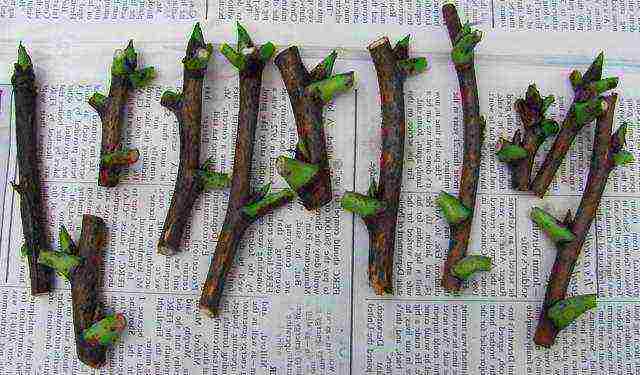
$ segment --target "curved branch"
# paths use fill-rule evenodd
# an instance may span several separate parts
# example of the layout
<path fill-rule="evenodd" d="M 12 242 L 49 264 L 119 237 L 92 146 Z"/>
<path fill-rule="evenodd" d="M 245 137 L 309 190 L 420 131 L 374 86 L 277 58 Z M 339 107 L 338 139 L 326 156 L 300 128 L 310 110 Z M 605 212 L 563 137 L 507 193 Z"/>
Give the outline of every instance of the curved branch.
<path fill-rule="evenodd" d="M 238 23 L 238 46 L 235 50 L 226 44 L 220 49 L 230 62 L 239 69 L 240 100 L 238 118 L 238 126 L 235 149 L 235 156 L 229 201 L 223 225 L 218 237 L 216 249 L 210 265 L 199 303 L 200 310 L 210 316 L 217 316 L 226 276 L 231 266 L 241 240 L 247 228 L 261 217 L 293 200 L 294 194 L 290 189 L 268 194 L 270 185 L 253 193 L 250 184 L 251 163 L 253 154 L 255 133 L 259 109 L 263 69 L 273 53 L 273 45 L 269 42 L 259 48 L 255 46 L 242 26 Z"/>
<path fill-rule="evenodd" d="M 299 140 L 295 152 L 295 160 L 308 165 L 307 169 L 314 172 L 307 174 L 308 178 L 301 180 L 288 167 L 291 163 L 290 158 L 281 157 L 278 166 L 278 171 L 288 183 L 291 188 L 296 191 L 306 209 L 311 210 L 316 209 L 330 202 L 332 198 L 332 192 L 324 129 L 323 108 L 336 94 L 343 92 L 353 87 L 354 83 L 354 72 L 332 76 L 332 72 L 337 53 L 334 51 L 322 61 L 309 73 L 303 63 L 297 47 L 292 46 L 280 53 L 275 59 L 275 64 L 279 69 L 288 92 L 296 123 Z"/>
<path fill-rule="evenodd" d="M 380 159 L 380 184 L 373 181 L 369 190 L 369 196 L 355 193 L 345 193 L 341 202 L 342 207 L 361 216 L 369 232 L 369 280 L 376 294 L 393 293 L 393 262 L 395 246 L 396 227 L 403 173 L 405 130 L 404 83 L 408 75 L 422 72 L 426 67 L 426 61 L 423 57 L 414 61 L 420 61 L 418 69 L 408 70 L 403 68 L 408 60 L 408 37 L 403 38 L 393 49 L 387 37 L 384 37 L 375 41 L 368 46 L 377 74 L 379 86 L 382 117 L 381 129 L 382 147 Z"/>
<path fill-rule="evenodd" d="M 133 46 L 132 39 L 124 50 L 116 50 L 111 67 L 111 82 L 108 97 L 96 92 L 87 102 L 96 110 L 100 117 L 102 125 L 102 136 L 98 184 L 105 187 L 113 187 L 117 185 L 125 167 L 135 164 L 139 158 L 139 153 L 137 149 L 128 150 L 124 149 L 121 141 L 124 113 L 130 91 L 147 85 L 155 76 L 155 71 L 153 67 L 149 67 L 141 69 L 137 69 L 137 54 Z M 117 157 L 125 154 L 127 157 Z"/>
<path fill-rule="evenodd" d="M 226 187 L 228 180 L 226 176 L 209 170 L 209 163 L 200 164 L 201 123 L 202 113 L 202 97 L 203 83 L 213 46 L 205 43 L 200 26 L 196 24 L 189 41 L 183 61 L 184 68 L 182 93 L 178 94 L 171 91 L 164 92 L 161 99 L 161 105 L 173 112 L 177 117 L 180 139 L 179 167 L 171 202 L 157 246 L 158 253 L 169 256 L 178 252 L 185 225 L 190 218 L 191 213 L 194 203 L 205 189 Z M 211 174 L 218 179 L 216 184 L 207 183 Z"/>
<path fill-rule="evenodd" d="M 17 155 L 19 179 L 19 185 L 13 185 L 15 190 L 20 195 L 20 209 L 24 240 L 23 248 L 27 256 L 29 271 L 31 294 L 35 295 L 47 293 L 51 290 L 51 270 L 38 263 L 40 251 L 49 247 L 45 232 L 45 220 L 42 199 L 40 176 L 38 160 L 36 113 L 36 97 L 35 76 L 31 60 L 24 47 L 20 43 L 18 51 L 18 59 L 12 79 L 14 94 Z"/>
<path fill-rule="evenodd" d="M 456 9 L 453 4 L 447 4 L 443 6 L 443 15 L 448 31 L 452 45 L 452 51 L 451 56 L 455 66 L 459 82 L 462 104 L 464 128 L 464 153 L 458 198 L 460 204 L 467 208 L 471 213 L 467 218 L 457 223 L 450 223 L 450 233 L 449 252 L 444 265 L 441 283 L 444 289 L 453 292 L 459 291 L 463 280 L 455 276 L 452 271 L 456 264 L 466 257 L 471 231 L 477 191 L 481 158 L 481 151 L 485 122 L 484 118 L 480 115 L 478 93 L 474 64 L 474 47 L 480 41 L 482 33 L 478 31 L 473 31 L 468 24 L 463 27 L 461 23 Z"/>

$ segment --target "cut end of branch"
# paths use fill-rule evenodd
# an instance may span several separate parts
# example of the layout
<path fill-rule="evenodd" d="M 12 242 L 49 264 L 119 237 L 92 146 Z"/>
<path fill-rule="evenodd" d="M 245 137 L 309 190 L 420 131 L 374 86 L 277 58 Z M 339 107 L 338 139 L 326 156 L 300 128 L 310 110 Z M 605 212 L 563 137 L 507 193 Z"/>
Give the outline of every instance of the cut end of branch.
<path fill-rule="evenodd" d="M 198 48 L 192 57 L 186 58 L 183 60 L 184 68 L 191 71 L 198 70 L 203 70 L 207 68 L 213 49 L 213 44 L 208 44 L 203 48 Z"/>
<path fill-rule="evenodd" d="M 199 305 L 199 310 L 202 315 L 212 319 L 217 318 L 219 315 L 218 309 L 214 307 Z"/>
<path fill-rule="evenodd" d="M 470 217 L 472 213 L 472 211 L 461 203 L 457 198 L 450 194 L 446 192 L 442 191 L 436 200 L 436 202 L 442 213 L 445 218 L 450 225 L 456 225 L 464 221 Z"/>
<path fill-rule="evenodd" d="M 492 261 L 490 257 L 478 255 L 469 255 L 456 263 L 451 269 L 451 273 L 456 277 L 462 280 L 466 281 L 476 273 L 482 271 L 490 271 L 492 266 Z"/>
<path fill-rule="evenodd" d="M 302 162 L 296 159 L 295 159 L 284 156 L 280 156 L 276 161 L 276 167 L 279 174 L 284 178 L 287 183 L 293 190 L 298 191 L 312 181 L 319 171 L 318 165 Z"/>
<path fill-rule="evenodd" d="M 107 347 L 115 344 L 121 336 L 125 329 L 127 324 L 126 319 L 122 313 L 116 313 L 118 314 L 109 315 L 102 319 L 83 331 L 83 338 L 85 342 L 94 347 L 99 345 Z"/>
<path fill-rule="evenodd" d="M 547 315 L 551 320 L 558 330 L 562 330 L 574 322 L 579 317 L 587 311 L 597 307 L 597 294 L 589 294 L 587 295 L 581 295 L 559 301 L 549 308 Z"/>
<path fill-rule="evenodd" d="M 540 208 L 536 207 L 532 209 L 530 216 L 533 222 L 541 228 L 553 242 L 557 243 L 570 242 L 575 240 L 576 238 L 572 231 L 567 226 L 545 211 Z"/>
<path fill-rule="evenodd" d="M 499 160 L 506 163 L 511 163 L 528 157 L 528 153 L 527 150 L 520 146 L 512 143 L 505 139 L 500 139 L 496 146 L 496 154 Z"/>
<path fill-rule="evenodd" d="M 305 90 L 309 93 L 316 95 L 319 99 L 325 103 L 330 102 L 333 98 L 339 94 L 347 91 L 354 87 L 356 80 L 355 72 L 346 72 L 348 73 L 337 74 L 323 80 L 309 84 Z"/>
<path fill-rule="evenodd" d="M 384 36 L 380 38 L 369 44 L 369 46 L 367 47 L 369 51 L 374 50 L 385 44 L 390 44 L 388 37 Z"/>
<path fill-rule="evenodd" d="M 30 57 L 22 43 L 20 41 L 18 48 L 17 65 L 19 65 L 22 70 L 25 70 L 31 67 L 32 67 L 32 62 Z"/>
<path fill-rule="evenodd" d="M 375 216 L 383 212 L 386 207 L 385 203 L 371 196 L 361 194 L 354 192 L 346 192 L 342 197 L 340 202 L 342 208 L 350 212 L 354 213 L 363 218 L 367 218 Z"/>

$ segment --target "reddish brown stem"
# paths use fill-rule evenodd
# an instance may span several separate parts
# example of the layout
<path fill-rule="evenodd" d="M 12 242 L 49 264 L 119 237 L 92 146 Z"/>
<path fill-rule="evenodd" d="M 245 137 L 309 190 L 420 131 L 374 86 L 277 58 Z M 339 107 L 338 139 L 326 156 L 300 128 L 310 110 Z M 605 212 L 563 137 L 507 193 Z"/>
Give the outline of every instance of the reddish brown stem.
<path fill-rule="evenodd" d="M 323 61 L 310 73 L 306 68 L 301 58 L 297 46 L 292 46 L 280 53 L 275 59 L 275 64 L 279 69 L 289 96 L 295 119 L 299 141 L 295 153 L 295 158 L 302 162 L 316 165 L 318 169 L 317 173 L 306 183 L 300 187 L 292 186 L 306 209 L 311 210 L 316 209 L 330 202 L 332 198 L 332 191 L 325 136 L 323 114 L 323 108 L 326 104 L 320 97 L 316 91 L 307 90 L 310 84 L 324 80 L 331 76 L 335 52 L 327 58 L 328 62 Z"/>
<path fill-rule="evenodd" d="M 605 88 L 596 89 L 596 85 L 602 78 L 602 70 L 604 57 L 601 53 L 582 76 L 577 70 L 573 72 L 571 77 L 575 95 L 571 107 L 564 120 L 560 131 L 557 136 L 551 149 L 530 185 L 530 190 L 540 197 L 545 195 L 575 138 L 581 129 L 587 124 L 593 121 L 600 114 L 595 114 L 587 120 L 580 120 L 578 119 L 576 106 L 587 102 L 597 97 L 599 93 L 615 87 L 617 84 L 617 79 L 612 80 L 613 85 Z"/>
<path fill-rule="evenodd" d="M 261 58 L 259 50 L 251 43 L 247 48 L 254 48 L 251 53 L 244 55 L 245 66 L 240 69 L 239 85 L 240 89 L 240 98 L 238 118 L 238 126 L 235 149 L 235 156 L 229 201 L 223 225 L 218 237 L 216 249 L 210 265 L 199 303 L 200 309 L 209 316 L 217 316 L 224 286 L 226 275 L 231 267 L 241 239 L 249 225 L 275 209 L 289 203 L 294 197 L 293 191 L 288 194 L 273 193 L 265 196 L 263 192 L 253 193 L 250 184 L 250 175 L 258 113 L 260 106 L 260 98 L 263 70 L 267 59 Z M 259 207 L 255 211 L 247 210 L 248 206 Z"/>
<path fill-rule="evenodd" d="M 457 224 L 450 224 L 450 235 L 449 252 L 444 266 L 441 284 L 445 290 L 454 292 L 460 290 L 462 281 L 451 273 L 452 267 L 466 256 L 472 225 L 479 175 L 484 126 L 484 119 L 480 116 L 477 84 L 473 60 L 473 53 L 471 53 L 471 62 L 455 64 L 460 89 L 464 128 L 464 154 L 460 182 L 460 190 L 458 196 L 459 201 L 472 212 L 467 219 Z M 443 15 L 453 47 L 461 35 L 462 27 L 456 8 L 453 4 L 445 4 L 443 8 Z"/>
<path fill-rule="evenodd" d="M 35 84 L 35 77 L 32 65 L 24 66 L 15 63 L 15 70 L 12 79 L 15 102 L 15 118 L 19 185 L 13 185 L 20 198 L 20 208 L 24 240 L 24 246 L 27 252 L 31 292 L 32 295 L 47 293 L 51 290 L 51 269 L 38 263 L 38 257 L 41 250 L 49 248 L 45 232 L 45 222 L 41 193 L 40 173 L 38 162 L 37 130 L 36 117 L 36 102 L 37 90 Z"/>
<path fill-rule="evenodd" d="M 410 72 L 401 68 L 408 58 L 408 37 L 399 42 L 394 49 L 386 36 L 370 44 L 368 48 L 376 70 L 379 87 L 382 117 L 381 130 L 382 149 L 380 159 L 380 181 L 378 185 L 373 180 L 367 198 L 356 193 L 346 193 L 342 200 L 342 206 L 362 216 L 369 233 L 369 280 L 375 292 L 380 295 L 393 292 L 393 267 L 397 218 L 403 175 L 405 127 L 404 83 L 409 74 L 418 73 L 421 69 Z M 372 210 L 372 206 L 378 207 Z"/>
<path fill-rule="evenodd" d="M 569 282 L 589 229 L 595 216 L 610 173 L 616 167 L 612 156 L 624 146 L 618 140 L 617 134 L 612 135 L 612 129 L 617 95 L 613 94 L 604 98 L 609 106 L 604 115 L 597 120 L 593 145 L 593 150 L 587 183 L 579 207 L 573 220 L 568 216 L 564 223 L 572 232 L 575 236 L 575 241 L 558 243 L 556 258 L 548 281 L 544 304 L 534 338 L 536 344 L 546 347 L 552 346 L 559 331 L 547 315 L 548 310 L 557 302 L 565 299 Z"/>

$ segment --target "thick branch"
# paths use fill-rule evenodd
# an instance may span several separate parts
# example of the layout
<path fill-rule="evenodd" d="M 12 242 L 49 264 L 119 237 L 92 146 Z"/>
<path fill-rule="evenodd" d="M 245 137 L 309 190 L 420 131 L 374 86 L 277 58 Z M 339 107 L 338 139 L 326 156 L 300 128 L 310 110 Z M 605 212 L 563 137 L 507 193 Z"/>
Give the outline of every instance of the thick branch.
<path fill-rule="evenodd" d="M 569 228 L 575 237 L 573 241 L 560 241 L 556 243 L 557 255 L 549 279 L 543 307 L 534 340 L 538 345 L 549 347 L 555 342 L 555 338 L 562 327 L 557 327 L 548 315 L 549 310 L 559 302 L 565 300 L 567 289 L 577 260 L 592 222 L 595 217 L 609 175 L 616 165 L 613 156 L 622 151 L 624 144 L 624 133 L 620 138 L 619 135 L 625 131 L 618 131 L 612 138 L 612 130 L 617 94 L 603 98 L 607 103 L 607 109 L 604 115 L 598 119 L 595 129 L 593 151 L 587 184 L 578 209 L 573 220 L 568 216 L 563 223 Z M 618 141 L 622 137 L 622 142 Z"/>
<path fill-rule="evenodd" d="M 200 166 L 200 154 L 203 82 L 212 50 L 212 44 L 205 44 L 199 24 L 196 24 L 188 44 L 183 62 L 184 67 L 183 80 L 183 89 L 181 95 L 168 91 L 163 94 L 161 104 L 173 112 L 177 117 L 180 139 L 180 149 L 178 173 L 171 202 L 157 246 L 158 253 L 169 256 L 178 252 L 185 225 L 189 221 L 193 206 L 196 200 L 206 188 L 218 188 L 226 186 L 225 176 L 209 170 L 208 163 Z M 212 178 L 221 183 L 217 184 L 209 183 Z"/>
<path fill-rule="evenodd" d="M 199 303 L 200 310 L 210 316 L 217 316 L 226 276 L 231 266 L 242 236 L 250 224 L 277 208 L 286 204 L 294 198 L 294 193 L 290 190 L 267 194 L 264 189 L 252 194 L 250 183 L 251 166 L 260 100 L 263 69 L 271 54 L 264 53 L 264 46 L 258 51 L 242 26 L 238 25 L 238 48 L 236 52 L 242 54 L 244 62 L 239 69 L 240 100 L 238 118 L 238 126 L 235 149 L 235 156 L 229 201 L 223 225 L 219 235 L 215 252 L 210 265 Z"/>
<path fill-rule="evenodd" d="M 477 31 L 472 31 L 468 25 L 462 26 L 454 4 L 445 4 L 443 8 L 443 14 L 452 44 L 452 57 L 457 73 L 460 89 L 463 113 L 464 131 L 464 153 L 458 198 L 461 204 L 472 212 L 467 219 L 455 224 L 450 224 L 450 234 L 449 253 L 443 269 L 443 275 L 441 283 L 444 289 L 453 292 L 458 291 L 461 287 L 462 280 L 452 273 L 452 268 L 460 261 L 466 257 L 472 225 L 479 175 L 481 156 L 481 151 L 485 121 L 480 115 L 478 93 L 474 64 L 473 47 L 480 41 L 481 33 Z"/>
<path fill-rule="evenodd" d="M 44 211 L 41 196 L 41 187 L 38 159 L 36 111 L 36 94 L 35 77 L 32 63 L 24 47 L 20 44 L 18 58 L 12 78 L 12 83 L 14 91 L 16 136 L 19 181 L 19 185 L 14 185 L 20 197 L 20 209 L 24 240 L 23 248 L 26 249 L 29 271 L 31 291 L 32 295 L 47 293 L 51 290 L 51 270 L 39 264 L 38 259 L 41 250 L 49 248 L 45 232 L 45 222 Z"/>
<path fill-rule="evenodd" d="M 341 202 L 342 207 L 361 216 L 369 232 L 369 280 L 376 294 L 393 293 L 393 260 L 395 247 L 396 225 L 403 174 L 405 126 L 404 83 L 409 74 L 421 72 L 426 68 L 426 60 L 420 59 L 421 68 L 416 70 L 408 70 L 404 68 L 408 53 L 408 36 L 400 41 L 393 49 L 387 37 L 375 41 L 368 46 L 376 71 L 379 85 L 382 119 L 381 127 L 382 149 L 380 159 L 380 184 L 372 182 L 368 196 L 355 193 L 346 193 Z"/>
<path fill-rule="evenodd" d="M 316 172 L 303 182 L 296 179 L 298 183 L 292 183 L 292 172 L 285 168 L 288 163 L 279 163 L 279 172 L 296 192 L 306 209 L 311 210 L 316 209 L 328 203 L 332 198 L 332 192 L 324 129 L 323 108 L 328 101 L 336 94 L 352 87 L 354 83 L 354 72 L 332 76 L 332 71 L 336 56 L 335 50 L 326 58 L 310 73 L 306 69 L 296 46 L 292 46 L 278 54 L 274 62 L 279 69 L 288 92 L 296 123 L 299 141 L 296 150 L 295 157 L 297 161 L 314 165 Z"/>
<path fill-rule="evenodd" d="M 44 251 L 40 261 L 49 265 L 71 282 L 71 288 L 73 308 L 73 316 L 77 355 L 82 362 L 93 368 L 98 368 L 105 364 L 107 349 L 117 341 L 126 326 L 126 320 L 122 314 L 106 315 L 102 312 L 101 298 L 103 259 L 102 252 L 106 239 L 106 229 L 104 221 L 98 217 L 90 215 L 83 215 L 81 235 L 77 248 L 63 227 L 60 233 L 61 251 Z"/>
<path fill-rule="evenodd" d="M 133 46 L 133 41 L 129 41 L 128 45 L 124 51 L 118 49 L 114 56 L 111 68 L 111 82 L 108 97 L 96 92 L 89 100 L 89 104 L 99 113 L 102 125 L 102 138 L 98 184 L 105 187 L 113 187 L 117 185 L 125 168 L 137 162 L 139 155 L 138 150 L 125 150 L 121 141 L 124 113 L 130 91 L 148 84 L 155 76 L 155 70 L 151 67 L 137 70 L 137 54 Z M 127 155 L 126 159 L 117 156 Z"/>
<path fill-rule="evenodd" d="M 577 70 L 571 74 L 570 79 L 575 93 L 572 105 L 563 122 L 561 129 L 543 163 L 530 186 L 530 190 L 540 197 L 545 195 L 575 138 L 580 130 L 586 125 L 590 123 L 606 111 L 606 103 L 597 96 L 608 90 L 616 87 L 618 82 L 617 78 L 601 79 L 604 57 L 602 52 L 595 60 L 583 76 Z"/>

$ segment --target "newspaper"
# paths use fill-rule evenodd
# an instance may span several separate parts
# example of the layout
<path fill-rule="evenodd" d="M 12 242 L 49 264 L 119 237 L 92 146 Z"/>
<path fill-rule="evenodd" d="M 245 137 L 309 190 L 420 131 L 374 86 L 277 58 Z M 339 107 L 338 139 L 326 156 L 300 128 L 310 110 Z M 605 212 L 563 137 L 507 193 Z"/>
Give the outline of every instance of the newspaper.
<path fill-rule="evenodd" d="M 637 1 L 468 1 L 460 4 L 465 17 L 487 32 L 477 50 L 476 63 L 482 111 L 487 120 L 480 185 L 470 252 L 493 257 L 494 269 L 473 279 L 458 297 L 444 292 L 438 283 L 448 247 L 448 228 L 433 202 L 439 191 L 457 192 L 462 156 L 462 122 L 459 92 L 437 1 L 176 1 L 172 2 L 34 1 L 0 1 L 0 20 L 8 32 L 0 41 L 0 59 L 7 68 L 0 71 L 0 218 L 0 372 L 22 374 L 148 373 L 172 374 L 640 374 L 640 286 L 636 276 L 640 230 L 640 163 L 615 170 L 575 271 L 569 293 L 598 293 L 600 305 L 561 333 L 553 349 L 536 348 L 532 339 L 556 249 L 528 219 L 529 208 L 538 205 L 558 214 L 577 207 L 589 167 L 593 125 L 582 130 L 544 201 L 511 190 L 509 170 L 494 157 L 494 143 L 520 126 L 512 104 L 534 80 L 542 93 L 558 97 L 550 112 L 560 121 L 571 103 L 572 93 L 566 77 L 572 68 L 584 69 L 601 49 L 608 55 L 604 75 L 621 77 L 616 126 L 624 119 L 637 124 L 640 119 L 640 73 L 637 33 L 640 23 Z M 228 278 L 220 318 L 212 319 L 199 314 L 197 302 L 224 215 L 229 194 L 223 191 L 205 192 L 194 208 L 180 254 L 169 258 L 156 254 L 155 246 L 173 191 L 179 150 L 176 117 L 158 104 L 163 90 L 181 88 L 181 61 L 190 27 L 200 20 L 207 40 L 234 42 L 234 20 L 241 20 L 259 43 L 271 39 L 281 48 L 293 43 L 300 44 L 304 61 L 311 68 L 334 48 L 340 48 L 335 72 L 354 70 L 358 75 L 358 88 L 335 99 L 325 110 L 328 145 L 336 199 L 318 212 L 307 212 L 298 201 L 276 211 L 249 228 Z M 75 353 L 69 284 L 60 279 L 49 296 L 30 297 L 27 268 L 18 257 L 22 236 L 18 197 L 7 184 L 16 178 L 15 135 L 10 77 L 18 39 L 24 40 L 34 60 L 39 87 L 38 107 L 39 139 L 50 244 L 57 248 L 56 230 L 63 223 L 77 239 L 82 213 L 103 216 L 109 228 L 104 272 L 105 308 L 125 313 L 130 326 L 120 342 L 109 352 L 106 367 L 96 372 L 80 363 Z M 428 56 L 429 71 L 408 80 L 405 86 L 407 122 L 405 173 L 396 245 L 394 296 L 375 296 L 367 280 L 368 236 L 362 220 L 340 209 L 338 199 L 344 191 L 366 191 L 371 177 L 378 174 L 380 111 L 376 75 L 364 46 L 383 34 L 396 40 L 406 33 L 413 34 L 412 54 Z M 141 158 L 116 189 L 103 189 L 96 184 L 100 137 L 100 119 L 86 102 L 92 92 L 108 90 L 108 69 L 114 50 L 121 47 L 133 36 L 143 64 L 157 67 L 159 75 L 151 86 L 134 92 L 127 107 L 126 144 L 141 150 Z M 297 140 L 290 103 L 277 69 L 270 63 L 265 71 L 252 175 L 255 186 L 272 181 L 275 189 L 286 186 L 274 169 L 275 157 L 292 152 Z M 202 158 L 212 157 L 217 169 L 231 172 L 237 120 L 237 71 L 216 53 L 207 73 L 204 98 Z M 639 160 L 638 132 L 632 131 L 627 145 Z M 116 16 L 100 19 L 110 8 Z"/>

